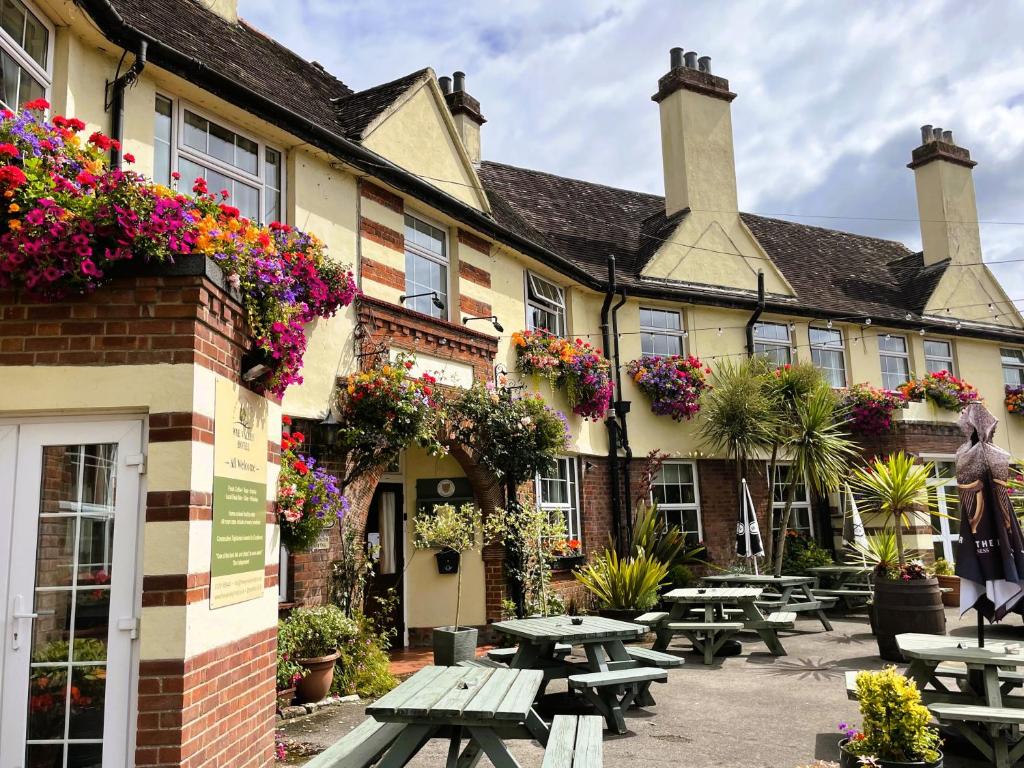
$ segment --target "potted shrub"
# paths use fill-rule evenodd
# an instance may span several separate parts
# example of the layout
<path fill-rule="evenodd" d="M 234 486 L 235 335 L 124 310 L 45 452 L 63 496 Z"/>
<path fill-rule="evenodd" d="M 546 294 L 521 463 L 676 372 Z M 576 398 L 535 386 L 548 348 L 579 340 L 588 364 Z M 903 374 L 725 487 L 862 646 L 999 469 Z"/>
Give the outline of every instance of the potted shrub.
<path fill-rule="evenodd" d="M 893 661 L 903 661 L 895 640 L 897 634 L 912 632 L 944 635 L 946 631 L 945 616 L 937 579 L 930 577 L 920 562 L 908 563 L 902 540 L 902 527 L 917 510 L 928 512 L 933 505 L 928 492 L 931 464 L 916 464 L 914 458 L 900 451 L 854 471 L 852 485 L 861 498 L 864 511 L 882 516 L 891 527 L 896 551 L 896 566 L 890 562 L 876 564 L 873 612 L 873 628 L 881 657 Z"/>
<path fill-rule="evenodd" d="M 928 568 L 928 572 L 938 580 L 940 589 L 947 590 L 942 592 L 942 602 L 945 607 L 960 607 L 960 579 L 955 574 L 953 564 L 943 558 L 939 558 Z"/>
<path fill-rule="evenodd" d="M 942 768 L 943 762 L 938 731 L 930 725 L 931 714 L 921 702 L 920 693 L 914 683 L 891 666 L 879 671 L 863 671 L 858 673 L 856 680 L 858 696 L 863 723 L 859 730 L 843 722 L 838 726 L 845 736 L 839 743 L 841 755 L 840 768 L 860 768 L 866 764 L 883 768 Z"/>
<path fill-rule="evenodd" d="M 433 634 L 434 663 L 441 666 L 452 666 L 461 661 L 474 659 L 478 632 L 476 628 L 460 626 L 462 583 L 462 569 L 460 565 L 462 553 L 480 546 L 481 511 L 472 504 L 465 504 L 459 507 L 452 505 L 436 505 L 431 513 L 416 515 L 413 545 L 418 549 L 440 549 L 436 555 L 439 573 L 457 575 L 457 582 L 454 625 L 435 628 Z"/>
<path fill-rule="evenodd" d="M 629 621 L 653 608 L 659 601 L 661 586 L 668 576 L 668 565 L 646 553 L 621 559 L 613 549 L 606 549 L 590 563 L 575 573 L 575 578 L 594 596 L 601 616 Z"/>
<path fill-rule="evenodd" d="M 333 680 L 335 663 L 339 656 L 338 647 L 344 639 L 357 633 L 358 628 L 352 620 L 347 618 L 341 609 L 331 604 L 312 608 L 297 608 L 285 619 L 279 622 L 278 637 L 279 647 L 285 647 L 284 662 L 289 665 L 293 663 L 301 669 L 301 679 L 295 680 L 296 700 L 300 703 L 312 703 L 320 701 L 327 696 Z M 291 670 L 294 681 L 294 667 L 288 666 L 284 673 L 286 677 Z M 280 683 L 282 673 L 280 667 L 278 678 Z"/>

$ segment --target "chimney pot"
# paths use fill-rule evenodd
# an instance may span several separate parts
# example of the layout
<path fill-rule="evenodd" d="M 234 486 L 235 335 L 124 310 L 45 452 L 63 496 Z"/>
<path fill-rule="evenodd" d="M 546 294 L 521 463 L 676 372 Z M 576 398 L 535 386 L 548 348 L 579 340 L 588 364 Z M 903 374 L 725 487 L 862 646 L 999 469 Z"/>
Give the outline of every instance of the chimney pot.
<path fill-rule="evenodd" d="M 685 62 L 685 66 L 690 69 L 697 69 L 698 67 L 697 61 L 698 57 L 697 52 L 691 51 L 686 53 L 684 57 Z"/>
<path fill-rule="evenodd" d="M 438 82 L 443 94 L 447 95 L 452 92 L 452 81 L 450 77 L 446 76 L 438 77 Z"/>
<path fill-rule="evenodd" d="M 943 129 L 940 127 L 934 127 L 933 130 L 933 141 L 941 141 L 943 132 Z"/>
<path fill-rule="evenodd" d="M 951 130 L 944 130 L 942 134 L 942 140 L 946 143 L 950 144 L 954 144 L 953 135 Z"/>
<path fill-rule="evenodd" d="M 454 92 L 461 92 L 465 90 L 465 73 L 461 71 L 456 71 L 453 76 L 454 80 Z"/>
<path fill-rule="evenodd" d="M 929 124 L 921 126 L 922 144 L 926 144 L 932 141 L 932 132 L 933 126 Z"/>
<path fill-rule="evenodd" d="M 670 50 L 670 69 L 676 69 L 684 67 L 684 50 L 680 47 L 675 47 Z"/>
<path fill-rule="evenodd" d="M 703 56 L 698 59 L 698 66 L 700 71 L 711 75 L 711 56 Z"/>

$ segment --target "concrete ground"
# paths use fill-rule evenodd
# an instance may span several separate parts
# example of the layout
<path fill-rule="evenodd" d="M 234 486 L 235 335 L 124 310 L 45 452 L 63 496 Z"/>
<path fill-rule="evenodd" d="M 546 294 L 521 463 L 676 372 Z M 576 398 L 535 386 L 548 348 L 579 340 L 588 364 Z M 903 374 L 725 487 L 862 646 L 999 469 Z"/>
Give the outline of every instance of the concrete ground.
<path fill-rule="evenodd" d="M 846 699 L 844 671 L 883 667 L 864 613 L 832 616 L 834 630 L 826 633 L 815 619 L 800 618 L 796 632 L 782 635 L 788 656 L 775 658 L 765 652 L 756 635 L 743 636 L 744 653 L 707 667 L 686 651 L 689 645 L 680 638 L 670 649 L 684 655 L 687 663 L 681 668 L 669 671 L 669 683 L 651 687 L 658 705 L 626 714 L 629 733 L 622 736 L 605 734 L 603 763 L 607 766 L 669 766 L 679 768 L 796 768 L 817 760 L 837 760 L 838 722 L 860 723 L 857 703 Z M 326 748 L 364 719 L 363 703 L 324 711 L 288 725 L 285 735 L 298 741 Z M 535 742 L 512 742 L 510 749 L 523 768 L 540 768 L 544 752 Z M 565 683 L 560 681 L 550 685 L 541 713 L 577 711 L 565 695 Z M 446 744 L 432 741 L 409 765 L 419 767 L 444 766 Z M 1006 626 L 989 627 L 985 637 L 1024 640 L 1024 628 L 1015 615 Z M 971 614 L 962 624 L 954 611 L 947 611 L 949 634 L 973 636 L 976 631 Z M 987 765 L 986 761 L 947 754 L 945 768 L 970 768 Z M 491 766 L 485 758 L 479 765 Z"/>

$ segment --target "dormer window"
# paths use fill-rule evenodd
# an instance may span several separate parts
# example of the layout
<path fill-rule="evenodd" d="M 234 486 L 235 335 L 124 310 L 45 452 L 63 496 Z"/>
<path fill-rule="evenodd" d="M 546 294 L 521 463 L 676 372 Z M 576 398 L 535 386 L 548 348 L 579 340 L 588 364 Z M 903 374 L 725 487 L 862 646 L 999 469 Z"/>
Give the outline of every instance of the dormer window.
<path fill-rule="evenodd" d="M 53 28 L 35 8 L 17 0 L 1 0 L 0 5 L 0 67 L 2 71 L 0 99 L 5 107 L 15 110 L 26 102 L 47 96 L 51 83 L 51 49 Z"/>

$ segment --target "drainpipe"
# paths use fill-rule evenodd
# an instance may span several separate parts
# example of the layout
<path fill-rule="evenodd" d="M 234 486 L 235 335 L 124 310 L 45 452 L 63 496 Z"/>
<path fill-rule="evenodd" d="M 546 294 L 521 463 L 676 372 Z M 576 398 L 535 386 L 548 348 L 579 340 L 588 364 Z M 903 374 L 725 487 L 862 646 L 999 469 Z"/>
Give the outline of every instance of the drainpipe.
<path fill-rule="evenodd" d="M 765 309 L 765 299 L 764 276 L 763 270 L 758 270 L 758 298 L 756 308 L 746 324 L 746 343 L 747 355 L 752 358 L 754 354 L 754 347 L 753 330 L 755 324 Z"/>
<path fill-rule="evenodd" d="M 622 386 L 620 348 L 620 341 L 617 320 L 617 312 L 626 302 L 626 293 L 622 290 L 619 302 L 613 307 L 611 313 L 613 344 L 613 364 L 615 371 L 615 389 L 617 396 L 614 407 L 618 422 L 620 437 L 620 443 L 625 452 L 625 459 L 623 467 L 623 485 L 624 505 L 623 510 L 626 526 L 626 544 L 627 548 L 631 546 L 633 531 L 630 469 L 633 453 L 629 442 L 627 416 L 630 410 L 630 402 L 622 399 Z"/>
<path fill-rule="evenodd" d="M 148 44 L 146 40 L 139 40 L 137 53 L 131 67 L 124 73 L 119 76 L 110 84 L 111 92 L 110 106 L 111 114 L 111 138 L 116 140 L 119 144 L 123 143 L 124 105 L 124 92 L 127 87 L 135 83 L 145 66 Z M 110 163 L 113 168 L 121 168 L 122 152 L 116 147 L 111 147 L 110 154 Z"/>
<path fill-rule="evenodd" d="M 608 456 L 611 485 L 611 499 L 612 529 L 614 533 L 616 548 L 621 554 L 623 550 L 621 538 L 621 506 L 618 455 L 618 441 L 619 425 L 615 415 L 609 414 L 605 420 L 609 441 Z M 609 320 L 609 311 L 616 291 L 615 256 L 611 254 L 608 258 L 608 285 L 601 309 L 600 322 L 603 349 L 606 355 L 611 348 Z"/>

